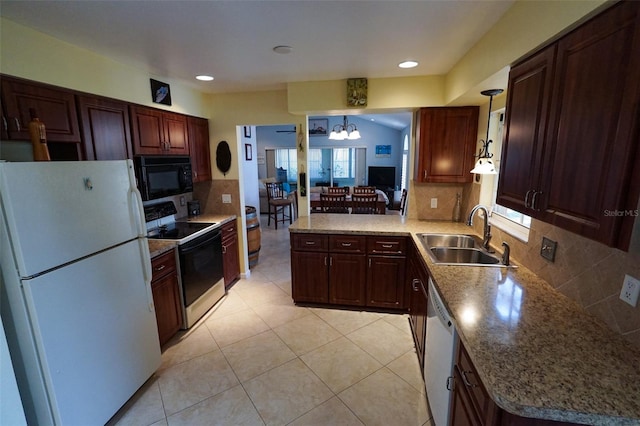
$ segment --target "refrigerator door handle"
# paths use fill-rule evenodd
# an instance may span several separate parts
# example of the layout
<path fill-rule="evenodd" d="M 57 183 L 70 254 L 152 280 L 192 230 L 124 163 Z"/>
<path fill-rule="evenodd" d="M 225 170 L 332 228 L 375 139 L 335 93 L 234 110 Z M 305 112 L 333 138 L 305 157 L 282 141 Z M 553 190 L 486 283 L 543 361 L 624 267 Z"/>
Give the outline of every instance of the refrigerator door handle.
<path fill-rule="evenodd" d="M 139 237 L 146 237 L 146 226 L 143 203 L 142 200 L 141 195 L 137 187 L 133 163 L 131 160 L 127 160 L 130 185 L 130 201 L 132 201 L 130 208 L 136 208 L 136 211 L 132 211 L 133 216 L 134 216 L 138 234 Z"/>
<path fill-rule="evenodd" d="M 154 312 L 154 307 L 153 296 L 151 288 L 152 269 L 151 264 L 150 254 L 148 244 L 146 238 L 140 238 L 138 240 L 141 259 L 143 270 L 144 281 L 147 293 L 148 307 L 150 312 Z"/>

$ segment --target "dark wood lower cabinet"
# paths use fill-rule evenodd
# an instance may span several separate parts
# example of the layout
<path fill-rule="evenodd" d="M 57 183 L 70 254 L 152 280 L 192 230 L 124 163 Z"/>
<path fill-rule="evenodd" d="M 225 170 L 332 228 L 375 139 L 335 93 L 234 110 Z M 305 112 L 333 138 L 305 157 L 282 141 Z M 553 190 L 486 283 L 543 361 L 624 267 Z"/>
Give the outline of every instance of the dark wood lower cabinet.
<path fill-rule="evenodd" d="M 292 296 L 295 302 L 303 302 L 353 306 L 361 306 L 407 310 L 408 302 L 406 296 L 405 273 L 406 261 L 404 256 L 406 244 L 406 237 L 387 237 L 345 234 L 334 235 L 291 233 Z"/>
<path fill-rule="evenodd" d="M 156 257 L 152 259 L 152 269 L 153 273 L 151 285 L 156 315 L 160 345 L 162 346 L 173 337 L 180 328 L 182 324 L 182 315 L 175 255 L 173 250 Z"/>
<path fill-rule="evenodd" d="M 239 248 L 237 232 L 237 222 L 235 220 L 222 226 L 222 240 L 223 262 L 223 271 L 225 288 L 229 287 L 240 277 L 239 254 Z"/>

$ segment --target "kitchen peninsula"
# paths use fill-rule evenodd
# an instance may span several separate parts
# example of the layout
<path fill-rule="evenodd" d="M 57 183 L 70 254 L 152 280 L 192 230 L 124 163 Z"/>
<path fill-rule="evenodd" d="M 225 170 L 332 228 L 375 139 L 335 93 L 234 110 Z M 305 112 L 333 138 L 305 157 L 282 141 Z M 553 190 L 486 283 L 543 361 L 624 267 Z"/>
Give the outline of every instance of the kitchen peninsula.
<path fill-rule="evenodd" d="M 387 236 L 407 238 L 407 251 L 416 250 L 454 320 L 460 340 L 489 396 L 506 415 L 584 424 L 640 424 L 640 370 L 640 351 L 523 266 L 516 268 L 438 265 L 432 261 L 418 237 L 422 233 L 474 233 L 470 227 L 457 223 L 412 220 L 397 216 L 381 216 L 353 217 L 349 215 L 316 214 L 299 218 L 290 228 L 291 238 L 302 235 Z M 504 297 L 517 292 L 518 297 Z M 305 284 L 293 282 L 293 287 Z"/>

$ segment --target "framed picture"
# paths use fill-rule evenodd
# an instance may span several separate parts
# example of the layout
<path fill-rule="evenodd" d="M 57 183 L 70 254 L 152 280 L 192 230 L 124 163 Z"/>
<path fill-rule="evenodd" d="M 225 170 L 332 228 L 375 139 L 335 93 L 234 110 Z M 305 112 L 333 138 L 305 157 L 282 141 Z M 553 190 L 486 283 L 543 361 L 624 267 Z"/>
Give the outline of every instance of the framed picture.
<path fill-rule="evenodd" d="M 375 156 L 378 157 L 390 157 L 391 155 L 391 145 L 376 145 L 375 148 Z"/>
<path fill-rule="evenodd" d="M 249 138 L 251 137 L 251 127 L 249 126 L 244 126 L 244 137 Z"/>
<path fill-rule="evenodd" d="M 366 78 L 352 78 L 347 80 L 347 106 L 367 106 L 367 94 L 368 84 Z"/>
<path fill-rule="evenodd" d="M 308 127 L 310 136 L 328 136 L 328 119 L 309 119 Z"/>
<path fill-rule="evenodd" d="M 252 160 L 252 145 L 250 144 L 245 144 L 245 159 L 248 161 Z"/>
<path fill-rule="evenodd" d="M 165 83 L 152 79 L 150 79 L 150 83 L 152 99 L 152 102 L 170 106 L 172 105 L 171 99 L 170 88 L 169 84 Z"/>

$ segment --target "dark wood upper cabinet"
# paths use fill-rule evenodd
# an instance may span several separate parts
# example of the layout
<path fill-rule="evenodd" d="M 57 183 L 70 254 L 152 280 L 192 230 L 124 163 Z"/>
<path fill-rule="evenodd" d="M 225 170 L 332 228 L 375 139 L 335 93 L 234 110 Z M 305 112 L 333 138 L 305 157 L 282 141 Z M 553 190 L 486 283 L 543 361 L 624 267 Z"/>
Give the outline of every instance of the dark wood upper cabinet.
<path fill-rule="evenodd" d="M 133 134 L 133 149 L 135 155 L 189 155 L 189 146 L 187 126 L 187 117 L 183 115 L 137 105 L 133 105 L 130 109 L 132 130 Z"/>
<path fill-rule="evenodd" d="M 535 200 L 533 192 L 540 186 L 542 152 L 543 152 L 553 74 L 554 59 L 556 48 L 552 46 L 535 55 L 525 62 L 513 67 L 510 72 L 508 91 L 505 128 L 505 142 L 502 149 L 503 160 L 500 167 L 499 184 L 497 203 L 515 210 L 526 212 Z M 526 213 L 533 216 L 535 211 Z"/>
<path fill-rule="evenodd" d="M 117 160 L 133 158 L 128 103 L 116 100 L 90 96 L 78 95 L 77 100 L 86 160 Z"/>
<path fill-rule="evenodd" d="M 640 91 L 640 2 L 620 2 L 590 20 L 539 53 L 513 67 L 509 80 L 506 126 L 498 194 L 499 203 L 562 228 L 618 248 L 628 249 L 630 233 L 619 231 L 636 218 L 620 213 L 637 208 L 639 185 L 633 184 L 639 163 L 638 139 L 640 131 L 639 115 Z"/>
<path fill-rule="evenodd" d="M 472 175 L 470 171 L 473 167 L 478 125 L 478 117 L 479 109 L 476 105 L 466 107 L 452 107 L 422 108 L 419 112 L 417 136 L 417 161 L 414 177 L 416 182 L 447 183 L 463 183 L 472 181 Z"/>
<path fill-rule="evenodd" d="M 209 139 L 209 129 L 208 120 L 194 117 L 188 117 L 188 122 L 189 142 L 190 146 L 189 151 L 191 156 L 193 175 L 193 183 L 211 180 L 210 150 Z"/>
<path fill-rule="evenodd" d="M 3 76 L 1 78 L 3 121 L 3 134 L 13 140 L 30 141 L 28 126 L 31 119 L 30 109 L 33 109 L 38 117 L 46 126 L 47 141 L 57 143 L 80 143 L 81 139 L 76 108 L 74 92 L 38 83 L 34 83 L 24 80 Z"/>

